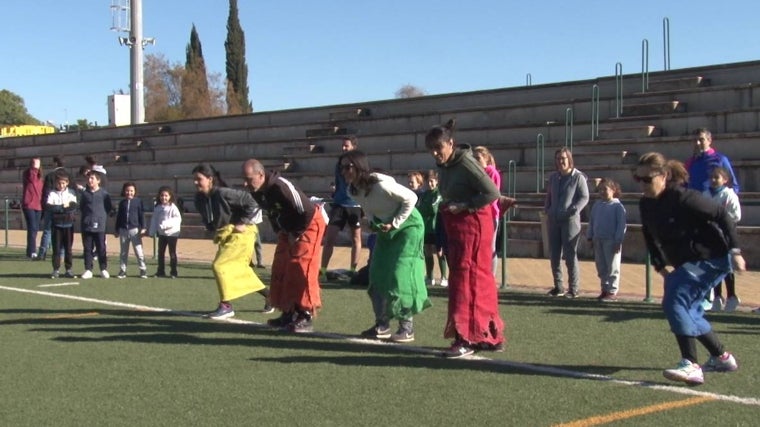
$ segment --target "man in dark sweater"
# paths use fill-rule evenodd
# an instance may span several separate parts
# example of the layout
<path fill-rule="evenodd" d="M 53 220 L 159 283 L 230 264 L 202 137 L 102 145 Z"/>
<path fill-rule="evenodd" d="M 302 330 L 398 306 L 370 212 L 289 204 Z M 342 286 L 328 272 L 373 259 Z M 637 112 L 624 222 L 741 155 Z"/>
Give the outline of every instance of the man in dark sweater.
<path fill-rule="evenodd" d="M 293 332 L 309 332 L 313 331 L 312 318 L 321 306 L 319 275 L 321 256 L 321 243 L 326 226 L 320 207 L 313 204 L 303 192 L 275 171 L 267 172 L 258 160 L 250 159 L 243 164 L 242 172 L 246 186 L 256 201 L 267 214 L 274 231 L 279 234 L 272 267 L 270 290 L 270 305 L 282 311 L 282 317 L 268 321 L 271 326 L 285 328 Z"/>

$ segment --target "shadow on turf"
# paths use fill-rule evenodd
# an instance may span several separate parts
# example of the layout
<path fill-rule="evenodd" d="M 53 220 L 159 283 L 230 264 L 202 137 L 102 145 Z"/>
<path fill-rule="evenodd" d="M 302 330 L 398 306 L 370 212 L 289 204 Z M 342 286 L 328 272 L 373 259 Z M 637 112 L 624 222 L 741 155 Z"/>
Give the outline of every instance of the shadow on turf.
<path fill-rule="evenodd" d="M 127 342 L 141 344 L 247 347 L 254 351 L 258 348 L 329 353 L 334 355 L 262 357 L 251 357 L 250 361 L 271 362 L 285 364 L 328 363 L 340 366 L 382 367 L 393 366 L 428 369 L 473 370 L 503 374 L 531 375 L 605 380 L 605 378 L 591 378 L 586 375 L 612 376 L 621 371 L 660 372 L 661 366 L 640 366 L 554 365 L 513 363 L 503 360 L 445 359 L 436 356 L 441 349 L 346 341 L 339 335 L 334 338 L 308 334 L 293 334 L 258 326 L 224 323 L 195 318 L 190 319 L 179 317 L 175 314 L 102 309 L 90 317 L 94 310 L 81 310 L 10 309 L 0 311 L 2 315 L 24 315 L 20 318 L 0 321 L 0 325 L 31 325 L 29 332 L 56 334 L 52 339 L 63 343 L 112 342 Z M 222 334 L 230 334 L 236 336 L 219 336 Z M 478 353 L 487 357 L 490 353 Z M 655 384 L 672 384 L 667 382 Z"/>

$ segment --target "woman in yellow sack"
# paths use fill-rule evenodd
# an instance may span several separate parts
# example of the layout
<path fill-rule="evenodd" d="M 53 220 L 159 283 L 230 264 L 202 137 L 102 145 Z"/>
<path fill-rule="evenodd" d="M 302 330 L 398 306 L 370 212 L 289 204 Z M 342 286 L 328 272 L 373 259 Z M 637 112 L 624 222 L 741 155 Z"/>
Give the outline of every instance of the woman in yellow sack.
<path fill-rule="evenodd" d="M 251 260 L 258 229 L 253 220 L 259 207 L 249 192 L 226 187 L 218 172 L 209 163 L 201 163 L 192 170 L 193 178 L 197 191 L 195 198 L 195 205 L 207 229 L 215 232 L 214 243 L 218 244 L 218 250 L 212 265 L 220 296 L 220 302 L 217 310 L 205 316 L 212 319 L 225 319 L 233 317 L 235 314 L 230 301 L 248 294 L 262 290 L 266 287 L 249 266 Z"/>

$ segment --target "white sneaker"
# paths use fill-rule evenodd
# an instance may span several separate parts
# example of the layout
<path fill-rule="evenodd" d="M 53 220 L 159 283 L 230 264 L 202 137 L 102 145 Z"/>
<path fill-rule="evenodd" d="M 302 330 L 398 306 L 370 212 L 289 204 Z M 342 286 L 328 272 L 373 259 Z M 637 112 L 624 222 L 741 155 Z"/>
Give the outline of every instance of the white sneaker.
<path fill-rule="evenodd" d="M 444 278 L 442 278 L 440 284 L 441 287 L 448 287 L 448 279 Z"/>
<path fill-rule="evenodd" d="M 730 312 L 735 311 L 740 304 L 741 302 L 740 298 L 737 296 L 732 296 L 727 298 L 725 305 L 724 310 Z"/>
<path fill-rule="evenodd" d="M 738 364 L 735 358 L 732 354 L 728 352 L 724 352 L 724 354 L 720 356 L 716 357 L 712 356 L 708 359 L 707 363 L 702 367 L 703 370 L 709 372 L 730 372 L 738 370 Z"/>
<path fill-rule="evenodd" d="M 107 270 L 101 270 L 101 277 L 105 279 L 111 278 L 110 277 L 110 275 Z"/>
<path fill-rule="evenodd" d="M 93 276 L 92 272 L 93 271 L 87 270 L 83 272 L 81 276 L 82 279 L 91 279 Z"/>
<path fill-rule="evenodd" d="M 724 301 L 722 297 L 715 297 L 712 303 L 711 310 L 714 311 L 722 311 L 724 307 Z"/>
<path fill-rule="evenodd" d="M 676 367 L 672 369 L 667 369 L 663 371 L 664 377 L 670 380 L 683 382 L 690 385 L 700 385 L 704 383 L 704 378 L 701 366 L 686 359 L 682 359 Z"/>

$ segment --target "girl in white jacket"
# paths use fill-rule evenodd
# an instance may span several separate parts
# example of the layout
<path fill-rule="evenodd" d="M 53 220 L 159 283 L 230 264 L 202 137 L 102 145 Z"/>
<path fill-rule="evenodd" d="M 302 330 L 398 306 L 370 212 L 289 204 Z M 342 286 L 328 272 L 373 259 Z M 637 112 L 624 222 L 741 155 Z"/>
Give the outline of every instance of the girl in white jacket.
<path fill-rule="evenodd" d="M 732 187 L 731 175 L 728 170 L 722 167 L 716 167 L 711 171 L 710 178 L 711 187 L 703 193 L 706 197 L 711 198 L 726 209 L 729 216 L 735 224 L 739 222 L 741 218 L 741 208 L 738 196 Z M 713 311 L 733 311 L 737 308 L 741 301 L 735 291 L 735 277 L 733 273 L 729 273 L 725 279 L 727 298 L 723 300 L 720 282 L 713 290 L 714 294 L 712 308 Z"/>
<path fill-rule="evenodd" d="M 178 237 L 180 232 L 182 219 L 180 211 L 174 202 L 174 194 L 170 187 L 166 186 L 160 187 L 156 198 L 157 203 L 154 209 L 148 234 L 153 237 L 158 236 L 158 264 L 157 271 L 154 277 L 166 277 L 165 264 L 165 255 L 167 247 L 169 248 L 170 266 L 170 276 L 173 280 L 178 277 L 177 266 L 177 254 L 176 250 Z"/>

